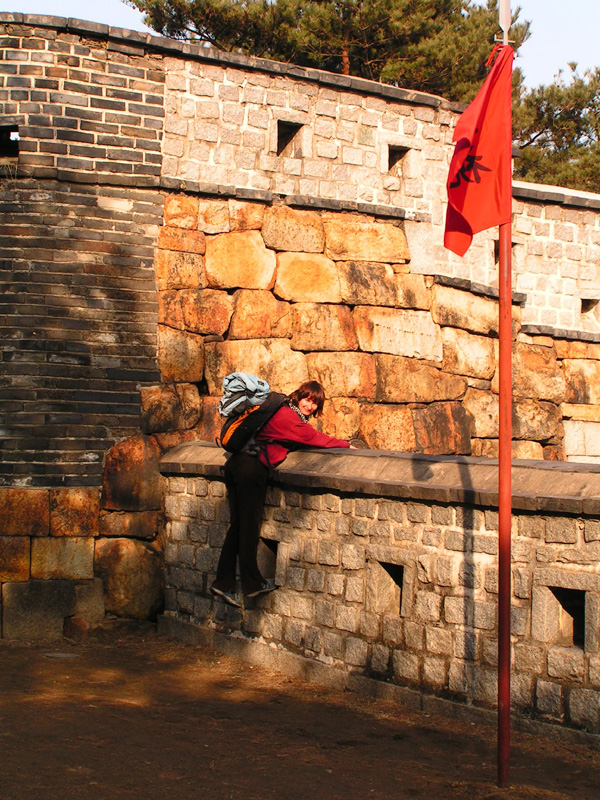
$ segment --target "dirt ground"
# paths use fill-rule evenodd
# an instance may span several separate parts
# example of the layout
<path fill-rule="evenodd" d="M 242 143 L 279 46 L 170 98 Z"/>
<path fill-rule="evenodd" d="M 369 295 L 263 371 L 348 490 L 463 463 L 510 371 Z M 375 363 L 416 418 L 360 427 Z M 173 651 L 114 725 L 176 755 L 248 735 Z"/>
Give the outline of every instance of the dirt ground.
<path fill-rule="evenodd" d="M 114 629 L 82 644 L 0 644 L 0 800 L 303 800 L 403 800 L 409 798 L 484 800 L 600 800 L 600 749 L 514 732 L 512 739 L 510 788 L 496 789 L 496 729 L 408 711 L 394 704 L 326 690 L 214 653 L 162 638 L 149 628 L 144 630 Z"/>

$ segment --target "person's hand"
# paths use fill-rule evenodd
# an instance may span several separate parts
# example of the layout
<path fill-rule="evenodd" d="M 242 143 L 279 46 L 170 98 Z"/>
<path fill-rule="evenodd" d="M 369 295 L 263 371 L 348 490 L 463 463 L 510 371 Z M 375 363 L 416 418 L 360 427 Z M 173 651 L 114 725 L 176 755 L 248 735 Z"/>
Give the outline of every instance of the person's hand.
<path fill-rule="evenodd" d="M 358 449 L 357 447 L 353 445 L 349 445 L 349 449 Z"/>

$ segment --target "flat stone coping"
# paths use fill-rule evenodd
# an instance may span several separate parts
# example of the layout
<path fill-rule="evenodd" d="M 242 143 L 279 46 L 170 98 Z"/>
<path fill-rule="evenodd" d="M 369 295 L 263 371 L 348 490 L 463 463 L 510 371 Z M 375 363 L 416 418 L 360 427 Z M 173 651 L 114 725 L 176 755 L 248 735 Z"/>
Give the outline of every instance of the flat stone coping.
<path fill-rule="evenodd" d="M 335 449 L 300 450 L 290 454 L 282 465 L 272 470 L 272 479 L 286 485 L 323 491 L 332 490 L 347 493 L 450 504 L 459 504 L 498 508 L 498 460 L 461 456 L 432 456 L 392 451 Z M 600 465 L 560 462 L 513 460 L 512 465 L 512 508 L 521 511 L 600 515 Z M 163 475 L 221 477 L 227 454 L 222 449 L 208 442 L 187 442 L 170 450 L 161 458 L 160 469 Z"/>

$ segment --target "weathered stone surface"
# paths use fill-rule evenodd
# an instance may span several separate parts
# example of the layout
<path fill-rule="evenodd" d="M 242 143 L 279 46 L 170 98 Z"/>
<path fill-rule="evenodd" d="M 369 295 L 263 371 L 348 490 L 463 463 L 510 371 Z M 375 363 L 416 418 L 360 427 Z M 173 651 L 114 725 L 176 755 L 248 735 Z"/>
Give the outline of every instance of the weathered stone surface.
<path fill-rule="evenodd" d="M 286 300 L 297 302 L 341 303 L 342 298 L 339 276 L 334 262 L 321 254 L 301 253 L 286 252 L 277 254 L 277 276 L 274 289 L 275 295 Z"/>
<path fill-rule="evenodd" d="M 476 333 L 498 335 L 499 315 L 499 305 L 497 301 L 454 288 L 435 284 L 432 289 L 432 300 L 431 311 L 434 321 L 440 325 L 463 329 Z M 520 326 L 520 307 L 512 306 L 512 318 L 513 336 L 517 332 Z"/>
<path fill-rule="evenodd" d="M 154 434 L 153 437 L 156 440 L 159 447 L 163 453 L 181 443 L 189 441 L 197 441 L 200 437 L 195 430 L 181 430 Z"/>
<path fill-rule="evenodd" d="M 394 278 L 395 288 L 395 303 L 398 307 L 425 310 L 429 310 L 431 306 L 431 291 L 426 282 L 426 278 L 422 275 L 414 274 L 395 274 Z"/>
<path fill-rule="evenodd" d="M 292 306 L 291 313 L 292 346 L 293 350 L 314 351 L 338 351 L 357 350 L 358 344 L 351 312 L 346 306 L 311 303 L 297 303 Z"/>
<path fill-rule="evenodd" d="M 292 350 L 289 341 L 281 339 L 243 340 L 206 343 L 206 377 L 210 395 L 217 397 L 222 396 L 222 380 L 228 374 L 235 371 L 245 371 L 267 380 L 273 390 L 289 393 L 308 378 L 305 355 Z"/>
<path fill-rule="evenodd" d="M 433 367 L 421 363 L 415 359 L 377 354 L 375 358 L 377 380 L 376 401 L 380 402 L 403 403 L 417 403 L 459 399 L 465 392 L 467 388 L 467 381 L 454 375 L 448 375 Z"/>
<path fill-rule="evenodd" d="M 564 403 L 560 406 L 560 410 L 563 417 L 569 419 L 593 422 L 600 422 L 600 405 L 572 404 Z M 569 391 L 569 387 L 567 387 L 567 391 Z"/>
<path fill-rule="evenodd" d="M 274 250 L 313 253 L 323 253 L 325 239 L 321 217 L 317 212 L 294 209 L 284 206 L 269 207 L 265 212 L 262 233 L 266 245 Z"/>
<path fill-rule="evenodd" d="M 164 219 L 165 225 L 178 228 L 194 230 L 197 226 L 198 218 L 198 199 L 185 195 L 168 195 L 165 200 L 164 209 Z"/>
<path fill-rule="evenodd" d="M 361 404 L 360 411 L 360 426 L 359 435 L 371 449 L 394 450 L 406 452 L 415 452 L 417 447 L 416 438 L 411 411 L 408 407 L 395 405 L 377 405 Z"/>
<path fill-rule="evenodd" d="M 490 392 L 469 388 L 465 394 L 463 401 L 463 407 L 469 414 L 471 433 L 473 437 L 484 438 L 497 438 L 499 434 L 499 402 L 498 395 Z"/>
<path fill-rule="evenodd" d="M 228 199 L 229 209 L 230 227 L 231 231 L 258 230 L 262 228 L 266 206 L 257 202 L 246 202 Z"/>
<path fill-rule="evenodd" d="M 276 299 L 271 292 L 264 290 L 250 290 L 242 289 L 234 294 L 234 309 L 230 325 L 228 339 L 290 338 L 291 333 L 290 304 Z"/>
<path fill-rule="evenodd" d="M 544 449 L 538 442 L 524 441 L 511 441 L 511 456 L 513 459 L 534 460 L 539 460 L 544 459 Z M 499 454 L 499 443 L 498 439 L 471 439 L 471 455 L 489 458 L 498 458 Z"/>
<path fill-rule="evenodd" d="M 325 255 L 337 261 L 372 261 L 389 263 L 406 261 L 410 258 L 406 237 L 401 228 L 392 223 L 383 223 L 366 220 L 349 215 L 340 214 L 330 216 L 324 215 L 323 225 L 325 232 Z"/>
<path fill-rule="evenodd" d="M 596 457 L 600 452 L 600 423 L 570 420 L 565 420 L 563 424 L 565 434 L 563 443 L 565 452 L 568 457 Z"/>
<path fill-rule="evenodd" d="M 197 424 L 201 414 L 201 402 L 197 387 L 192 384 L 177 384 L 142 387 L 140 391 L 141 401 L 141 429 L 145 434 L 192 428 Z"/>
<path fill-rule="evenodd" d="M 354 398 L 342 397 L 337 397 L 325 402 L 322 417 L 322 427 L 323 431 L 330 435 L 340 439 L 349 440 L 357 437 L 360 425 L 360 408 L 358 400 Z"/>
<path fill-rule="evenodd" d="M 0 583 L 25 581 L 29 580 L 30 574 L 30 544 L 31 540 L 29 537 L 13 536 L 0 536 Z"/>
<path fill-rule="evenodd" d="M 53 640 L 62 638 L 65 618 L 73 614 L 75 599 L 74 583 L 63 580 L 41 581 L 33 580 L 26 583 L 5 583 L 2 587 L 2 625 L 3 637 L 7 640 Z"/>
<path fill-rule="evenodd" d="M 540 402 L 536 400 L 520 400 L 513 403 L 512 426 L 512 435 L 514 439 L 533 440 L 539 442 L 563 435 L 562 421 L 559 409 L 554 403 Z"/>
<path fill-rule="evenodd" d="M 25 489 L 0 487 L 0 535 L 9 536 L 47 536 L 49 532 L 49 495 L 47 489 Z"/>
<path fill-rule="evenodd" d="M 208 335 L 212 334 L 221 335 L 227 331 L 234 308 L 234 301 L 226 292 L 210 289 L 201 289 L 197 290 L 182 290 L 180 294 L 184 325 L 187 330 L 195 333 Z"/>
<path fill-rule="evenodd" d="M 166 381 L 197 382 L 201 380 L 204 370 L 204 342 L 201 336 L 184 331 L 179 331 L 159 324 L 158 329 L 158 363 L 162 378 Z"/>
<path fill-rule="evenodd" d="M 326 397 L 331 398 L 343 398 L 358 397 L 371 400 L 375 399 L 376 377 L 374 357 L 370 354 L 355 352 L 319 352 L 307 354 L 306 358 L 309 374 L 312 380 L 316 380 L 324 386 Z"/>
<path fill-rule="evenodd" d="M 98 577 L 88 583 L 75 585 L 75 600 L 74 615 L 85 622 L 88 627 L 96 627 L 103 619 L 105 614 L 104 595 L 102 582 Z"/>
<path fill-rule="evenodd" d="M 100 510 L 98 488 L 60 488 L 50 490 L 50 536 L 72 536 L 79 537 L 96 536 L 98 532 L 98 519 Z"/>
<path fill-rule="evenodd" d="M 434 403 L 424 408 L 414 409 L 412 413 L 418 451 L 428 454 L 470 454 L 471 450 L 470 439 L 470 429 L 467 414 L 461 403 L 457 402 Z"/>
<path fill-rule="evenodd" d="M 31 575 L 32 579 L 53 580 L 61 579 L 80 580 L 93 578 L 93 564 L 94 538 L 60 537 L 62 538 L 37 538 L 31 540 Z"/>
<path fill-rule="evenodd" d="M 549 348 L 517 342 L 513 349 L 513 397 L 518 398 L 535 398 L 559 404 L 565 400 L 565 380 L 553 350 Z M 499 385 L 499 373 L 497 369 L 492 384 L 492 390 L 497 392 Z"/>
<path fill-rule="evenodd" d="M 578 359 L 566 359 L 562 362 L 566 386 L 565 399 L 567 403 L 600 405 L 600 361 L 594 361 Z"/>
<path fill-rule="evenodd" d="M 434 324 L 429 313 L 423 311 L 367 306 L 357 306 L 352 313 L 360 349 L 367 352 L 379 352 L 425 359 L 431 361 L 441 361 L 443 352 L 440 327 Z"/>
<path fill-rule="evenodd" d="M 141 511 L 161 509 L 161 480 L 159 470 L 160 449 L 153 438 L 140 435 L 126 439 L 111 448 L 106 457 L 102 486 L 101 508 L 112 510 Z"/>
<path fill-rule="evenodd" d="M 159 511 L 126 512 L 118 511 L 116 512 L 103 512 L 99 519 L 99 534 L 103 537 L 110 537 L 142 539 L 152 541 L 156 536 L 158 528 Z"/>
<path fill-rule="evenodd" d="M 494 340 L 474 335 L 461 329 L 446 327 L 442 328 L 443 356 L 442 366 L 445 371 L 461 375 L 487 380 L 491 380 L 495 370 L 495 357 Z"/>
<path fill-rule="evenodd" d="M 160 229 L 158 241 L 158 248 L 166 250 L 178 251 L 203 255 L 206 249 L 206 238 L 204 233 L 200 231 L 183 229 L 172 227 L 164 227 Z"/>
<path fill-rule="evenodd" d="M 274 252 L 266 248 L 261 234 L 257 231 L 246 231 L 223 234 L 208 238 L 206 250 L 205 265 L 208 283 L 212 288 L 230 288 L 271 289 L 274 282 L 276 266 L 276 257 Z"/>
<path fill-rule="evenodd" d="M 161 608 L 163 595 L 163 579 L 160 559 L 156 553 L 142 542 L 129 539 L 100 539 L 96 542 L 95 565 L 97 574 L 103 581 L 106 611 L 124 617 L 139 619 L 152 619 Z"/>
<path fill-rule="evenodd" d="M 204 260 L 203 255 L 166 250 L 157 250 L 155 260 L 155 266 L 157 285 L 159 291 L 171 289 L 194 288 L 201 288 L 207 285 Z"/>
<path fill-rule="evenodd" d="M 198 205 L 198 229 L 207 234 L 215 234 L 229 232 L 230 228 L 229 217 L 229 208 L 227 200 L 211 199 L 200 198 Z"/>
<path fill-rule="evenodd" d="M 390 265 L 376 262 L 340 261 L 337 265 L 343 302 L 352 305 L 363 305 L 394 306 L 396 302 L 396 294 L 394 284 L 394 274 Z"/>
<path fill-rule="evenodd" d="M 204 396 L 203 399 L 201 419 L 195 429 L 195 433 L 198 439 L 205 441 L 214 442 L 219 436 L 224 419 L 219 415 L 218 408 L 220 397 L 214 397 Z"/>
<path fill-rule="evenodd" d="M 171 328 L 182 330 L 184 329 L 184 322 L 181 301 L 180 291 L 171 289 L 170 290 L 160 291 L 157 293 L 158 305 L 158 322 Z"/>

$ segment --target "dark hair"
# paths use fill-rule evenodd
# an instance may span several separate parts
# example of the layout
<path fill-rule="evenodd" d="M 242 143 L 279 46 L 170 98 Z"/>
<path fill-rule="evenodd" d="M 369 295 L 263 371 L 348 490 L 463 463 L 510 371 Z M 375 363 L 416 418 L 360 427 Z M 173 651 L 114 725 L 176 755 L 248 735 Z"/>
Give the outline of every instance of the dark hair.
<path fill-rule="evenodd" d="M 313 416 L 321 416 L 325 399 L 325 394 L 323 386 L 319 383 L 315 381 L 308 381 L 301 384 L 295 391 L 290 394 L 288 399 L 297 405 L 300 400 L 307 398 L 313 401 L 318 406 Z"/>

